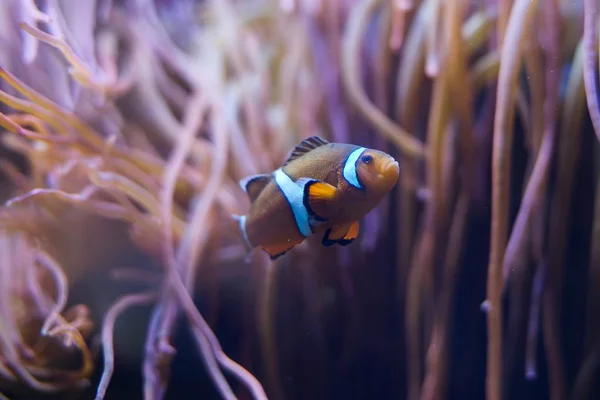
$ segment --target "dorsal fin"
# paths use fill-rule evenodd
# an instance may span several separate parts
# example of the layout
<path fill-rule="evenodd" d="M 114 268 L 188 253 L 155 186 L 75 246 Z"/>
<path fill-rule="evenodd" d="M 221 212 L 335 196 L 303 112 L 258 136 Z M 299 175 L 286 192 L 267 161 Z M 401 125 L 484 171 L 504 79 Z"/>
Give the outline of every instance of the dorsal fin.
<path fill-rule="evenodd" d="M 284 167 L 292 161 L 313 150 L 317 148 L 325 145 L 329 143 L 326 139 L 318 136 L 312 136 L 305 139 L 299 144 L 296 146 L 292 152 L 283 165 Z"/>
<path fill-rule="evenodd" d="M 248 176 L 239 182 L 240 187 L 246 192 L 251 202 L 254 202 L 256 199 L 273 178 L 272 174 L 260 174 L 256 175 Z"/>

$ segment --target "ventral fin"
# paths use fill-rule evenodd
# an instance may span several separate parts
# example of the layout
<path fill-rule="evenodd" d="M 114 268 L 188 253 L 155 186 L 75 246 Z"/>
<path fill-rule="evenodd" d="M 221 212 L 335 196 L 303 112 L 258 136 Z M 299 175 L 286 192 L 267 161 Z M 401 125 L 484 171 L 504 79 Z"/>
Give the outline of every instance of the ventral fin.
<path fill-rule="evenodd" d="M 305 139 L 294 148 L 294 149 L 283 165 L 284 167 L 292 161 L 313 150 L 317 148 L 325 145 L 329 143 L 327 140 L 319 136 L 312 136 Z"/>
<path fill-rule="evenodd" d="M 345 246 L 351 243 L 355 240 L 358 235 L 359 231 L 359 221 L 355 221 L 347 224 L 337 225 L 331 228 L 326 231 L 322 240 L 322 246 L 330 246 L 336 243 L 340 245 Z"/>
<path fill-rule="evenodd" d="M 260 174 L 256 175 L 248 176 L 239 182 L 240 187 L 246 192 L 251 202 L 254 202 L 260 194 L 273 178 L 272 174 Z"/>
<path fill-rule="evenodd" d="M 303 203 L 308 212 L 318 219 L 322 220 L 326 220 L 330 218 L 335 214 L 340 194 L 340 191 L 334 186 L 325 182 L 317 180 L 308 180 L 304 186 Z"/>
<path fill-rule="evenodd" d="M 301 243 L 296 241 L 287 241 L 280 244 L 274 245 L 265 246 L 261 246 L 264 251 L 268 254 L 271 260 L 274 260 L 282 256 L 298 244 Z"/>
<path fill-rule="evenodd" d="M 338 241 L 338 244 L 345 246 L 353 242 L 358 236 L 360 229 L 360 225 L 359 221 L 354 221 L 350 226 L 350 227 L 342 239 Z"/>

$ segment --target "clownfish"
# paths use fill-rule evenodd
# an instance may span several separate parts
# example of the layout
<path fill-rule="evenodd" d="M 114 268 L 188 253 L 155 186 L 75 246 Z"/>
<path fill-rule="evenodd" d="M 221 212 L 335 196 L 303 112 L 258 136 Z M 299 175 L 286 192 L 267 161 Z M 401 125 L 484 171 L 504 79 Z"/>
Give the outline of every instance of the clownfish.
<path fill-rule="evenodd" d="M 331 143 L 319 136 L 311 136 L 297 145 L 283 165 L 272 173 L 249 176 L 238 183 L 250 199 L 250 209 L 246 215 L 233 214 L 233 218 L 238 222 L 248 254 L 254 247 L 261 247 L 273 260 L 281 256 L 313 234 L 323 233 L 322 246 L 337 244 L 344 246 L 350 244 L 359 234 L 359 219 L 375 207 L 395 186 L 399 177 L 399 164 L 393 157 L 381 151 L 343 143 Z"/>

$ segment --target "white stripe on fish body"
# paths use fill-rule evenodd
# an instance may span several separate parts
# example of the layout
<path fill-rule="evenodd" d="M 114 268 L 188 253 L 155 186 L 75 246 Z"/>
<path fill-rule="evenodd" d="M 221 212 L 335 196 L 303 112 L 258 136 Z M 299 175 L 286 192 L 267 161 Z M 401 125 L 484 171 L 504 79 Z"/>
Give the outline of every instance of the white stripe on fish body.
<path fill-rule="evenodd" d="M 309 220 L 309 214 L 303 203 L 304 191 L 304 187 L 311 179 L 301 179 L 297 182 L 295 182 L 280 168 L 274 172 L 275 181 L 287 200 L 293 212 L 296 224 L 301 233 L 304 237 L 308 237 L 312 232 Z"/>
<path fill-rule="evenodd" d="M 343 177 L 353 186 L 359 189 L 363 188 L 358 179 L 358 173 L 357 175 L 356 164 L 362 153 L 367 149 L 363 147 L 359 147 L 350 154 L 346 160 L 343 170 Z"/>

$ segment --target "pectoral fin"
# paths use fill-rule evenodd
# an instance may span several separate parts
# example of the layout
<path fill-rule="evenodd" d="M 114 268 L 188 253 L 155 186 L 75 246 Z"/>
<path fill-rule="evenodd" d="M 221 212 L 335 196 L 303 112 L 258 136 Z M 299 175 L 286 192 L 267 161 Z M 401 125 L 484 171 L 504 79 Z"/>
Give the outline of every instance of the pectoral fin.
<path fill-rule="evenodd" d="M 303 203 L 308 212 L 316 218 L 322 221 L 326 220 L 334 216 L 336 212 L 340 195 L 340 191 L 334 186 L 322 181 L 316 180 L 309 180 L 304 186 L 304 192 Z"/>
<path fill-rule="evenodd" d="M 337 225 L 331 228 L 326 231 L 322 240 L 322 246 L 330 246 L 336 243 L 340 245 L 345 246 L 351 243 L 355 240 L 358 235 L 359 231 L 359 221 L 355 221 L 347 224 Z"/>
<path fill-rule="evenodd" d="M 271 260 L 274 260 L 282 256 L 302 241 L 285 241 L 280 244 L 265 246 L 261 246 L 264 251 L 268 253 Z"/>

